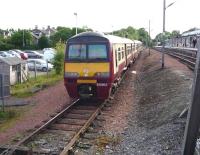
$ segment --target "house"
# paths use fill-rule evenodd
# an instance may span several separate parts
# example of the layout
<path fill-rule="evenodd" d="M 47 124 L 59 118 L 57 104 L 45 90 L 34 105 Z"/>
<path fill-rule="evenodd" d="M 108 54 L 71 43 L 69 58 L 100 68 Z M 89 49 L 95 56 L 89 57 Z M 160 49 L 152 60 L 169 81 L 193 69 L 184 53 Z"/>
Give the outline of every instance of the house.
<path fill-rule="evenodd" d="M 4 39 L 8 39 L 6 38 L 11 37 L 14 32 L 14 30 L 12 29 L 8 30 L 3 31 L 3 35 Z"/>
<path fill-rule="evenodd" d="M 53 26 L 52 29 L 49 25 L 46 29 L 44 27 L 42 30 L 37 28 L 39 27 L 37 26 L 36 24 L 35 29 L 31 30 L 31 35 L 32 35 L 34 40 L 34 44 L 36 44 L 37 45 L 39 40 L 43 35 L 47 37 L 48 38 L 56 33 L 57 31 Z"/>
<path fill-rule="evenodd" d="M 46 30 L 45 28 L 44 30 L 44 27 L 42 31 L 44 33 L 47 38 L 48 38 L 56 33 L 57 31 L 53 26 L 52 29 L 49 25 Z"/>
<path fill-rule="evenodd" d="M 28 67 L 26 61 L 23 60 L 17 57 L 9 57 L 5 58 L 0 58 L 0 73 L 3 74 L 8 75 L 10 79 L 10 85 L 15 85 L 13 84 L 25 82 L 28 78 L 27 79 L 28 75 Z"/>

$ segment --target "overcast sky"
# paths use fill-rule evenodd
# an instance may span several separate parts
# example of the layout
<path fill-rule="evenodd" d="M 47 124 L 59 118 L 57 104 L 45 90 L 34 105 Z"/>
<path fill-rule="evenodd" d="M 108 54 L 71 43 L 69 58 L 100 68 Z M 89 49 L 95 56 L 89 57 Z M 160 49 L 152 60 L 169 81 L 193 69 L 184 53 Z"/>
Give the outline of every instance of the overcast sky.
<path fill-rule="evenodd" d="M 71 27 L 75 26 L 76 21 L 75 19 L 74 12 L 77 12 L 78 16 L 78 27 L 87 26 L 97 31 L 108 32 L 116 30 L 130 26 L 137 28 L 143 27 L 148 29 L 148 24 L 149 18 L 151 21 L 151 37 L 155 37 L 156 34 L 162 32 L 163 0 L 0 0 L 0 28 L 3 29 L 12 28 L 16 29 L 19 28 L 24 29 L 22 28 L 33 29 L 37 24 L 39 28 L 46 27 L 48 25 L 56 27 L 61 26 Z M 175 4 L 170 7 L 166 10 L 166 31 L 179 30 L 182 32 L 194 27 L 200 27 L 200 23 L 199 19 L 200 15 L 199 12 L 200 0 L 166 0 L 167 5 L 175 1 Z"/>

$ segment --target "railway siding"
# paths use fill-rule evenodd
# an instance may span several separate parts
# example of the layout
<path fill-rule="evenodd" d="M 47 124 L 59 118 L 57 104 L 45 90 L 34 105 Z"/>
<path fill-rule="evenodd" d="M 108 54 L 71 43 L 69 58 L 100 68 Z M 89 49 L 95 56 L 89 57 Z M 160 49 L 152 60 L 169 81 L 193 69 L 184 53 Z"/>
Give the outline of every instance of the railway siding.
<path fill-rule="evenodd" d="M 197 53 L 197 49 L 195 48 L 171 48 L 167 47 L 166 49 L 165 47 L 165 53 L 173 57 L 178 59 L 184 63 L 192 70 L 194 70 L 196 59 Z M 162 49 L 160 48 L 154 48 L 157 50 L 161 52 L 163 51 L 161 51 Z"/>

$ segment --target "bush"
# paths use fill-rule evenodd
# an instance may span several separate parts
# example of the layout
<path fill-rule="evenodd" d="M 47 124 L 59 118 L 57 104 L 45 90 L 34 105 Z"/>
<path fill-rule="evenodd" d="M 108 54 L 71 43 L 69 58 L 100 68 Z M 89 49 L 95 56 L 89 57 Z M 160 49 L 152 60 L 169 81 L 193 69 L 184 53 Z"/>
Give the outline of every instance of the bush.
<path fill-rule="evenodd" d="M 56 74 L 61 74 L 63 72 L 64 64 L 64 54 L 65 44 L 62 43 L 60 42 L 56 44 L 56 49 L 57 51 L 54 58 L 53 63 Z"/>
<path fill-rule="evenodd" d="M 0 111 L 0 121 L 2 121 L 14 118 L 15 116 L 16 118 L 16 114 L 17 115 L 15 111 L 6 111 L 4 112 Z"/>
<path fill-rule="evenodd" d="M 38 44 L 39 49 L 41 49 L 46 48 L 50 46 L 49 39 L 45 36 L 44 35 L 39 39 Z"/>
<path fill-rule="evenodd" d="M 10 49 L 14 48 L 14 46 L 10 44 L 0 41 L 0 51 L 6 50 L 10 50 Z"/>

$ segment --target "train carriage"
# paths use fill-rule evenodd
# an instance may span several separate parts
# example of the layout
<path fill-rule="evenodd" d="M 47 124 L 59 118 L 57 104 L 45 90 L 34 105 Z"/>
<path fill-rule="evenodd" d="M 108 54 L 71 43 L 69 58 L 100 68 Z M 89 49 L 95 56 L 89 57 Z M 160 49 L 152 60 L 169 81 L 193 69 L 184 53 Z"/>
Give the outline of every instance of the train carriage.
<path fill-rule="evenodd" d="M 106 35 L 98 33 L 92 32 L 84 32 L 73 37 L 68 40 L 66 46 L 65 60 L 64 71 L 64 83 L 70 97 L 75 98 L 88 97 L 92 97 L 104 100 L 108 97 L 112 89 L 120 80 L 122 74 L 127 68 L 135 59 L 136 52 L 135 43 L 131 40 L 111 35 Z"/>

